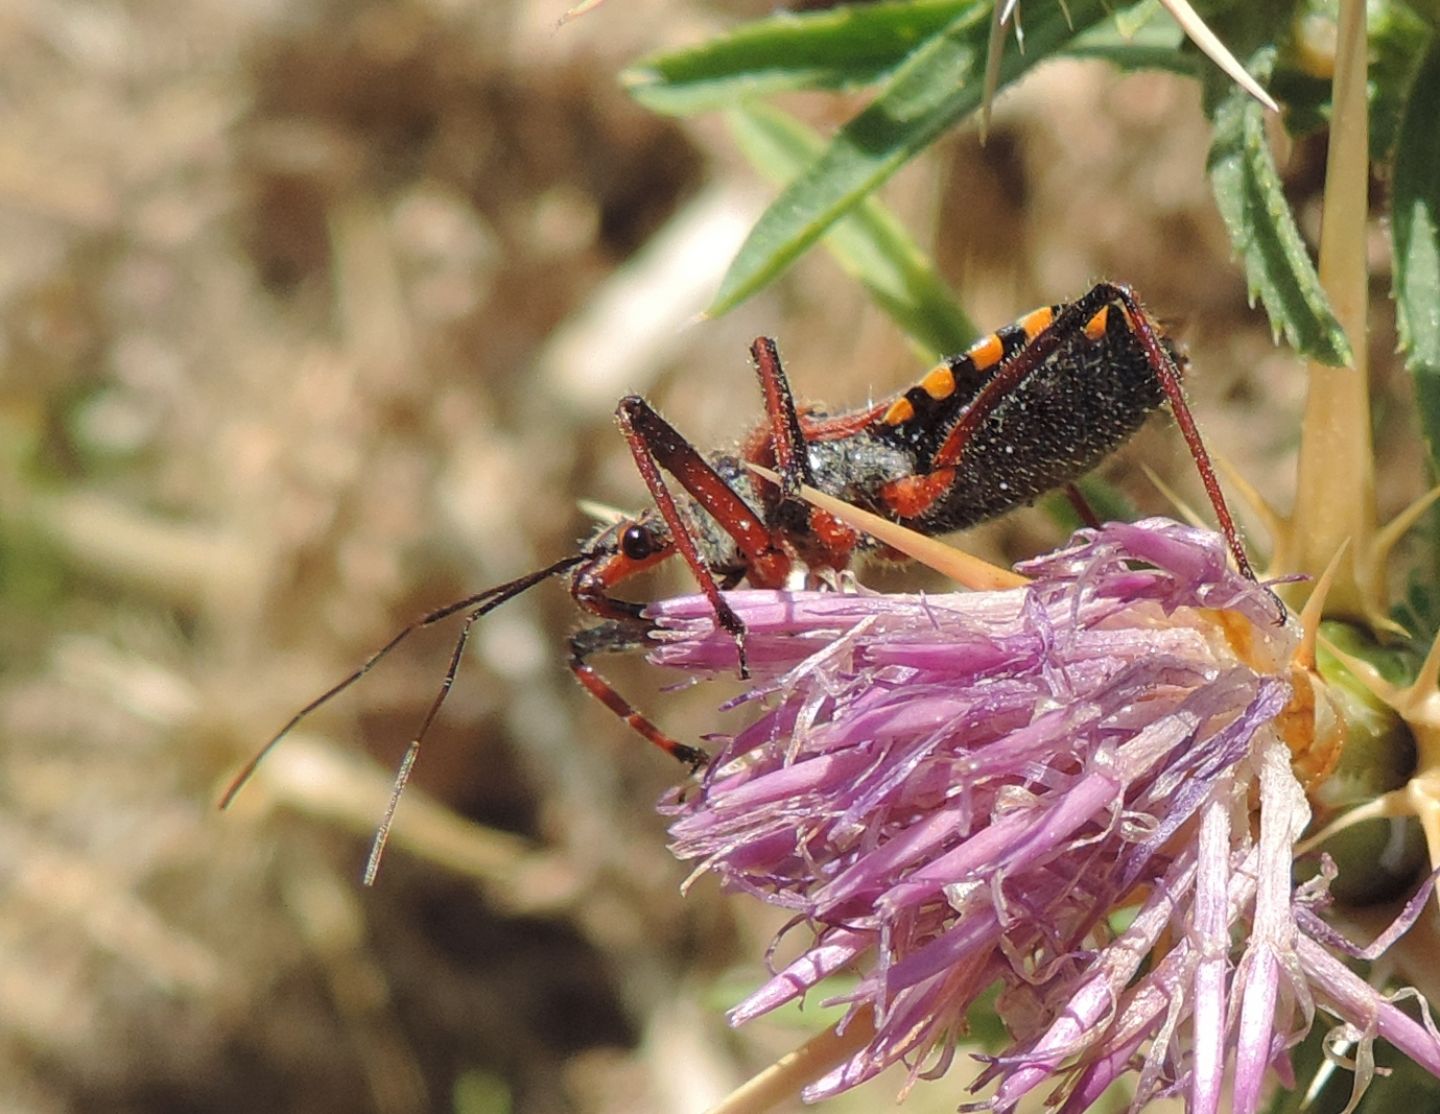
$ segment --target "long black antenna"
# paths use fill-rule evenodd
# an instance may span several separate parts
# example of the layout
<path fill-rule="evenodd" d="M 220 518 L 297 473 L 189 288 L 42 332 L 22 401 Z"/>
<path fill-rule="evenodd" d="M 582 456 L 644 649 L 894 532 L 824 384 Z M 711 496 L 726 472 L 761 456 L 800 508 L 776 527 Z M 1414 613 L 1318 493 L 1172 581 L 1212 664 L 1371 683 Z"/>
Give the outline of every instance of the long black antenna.
<path fill-rule="evenodd" d="M 502 604 L 542 582 L 596 556 L 596 551 L 583 551 L 519 578 L 451 603 L 425 615 L 405 627 L 353 672 L 299 710 L 242 768 L 231 781 L 218 802 L 219 808 L 226 809 L 251 778 L 262 761 L 292 730 L 316 710 L 357 682 L 414 632 L 440 622 L 458 613 L 468 611 L 456 641 L 447 672 L 399 768 L 385 813 L 376 834 L 365 873 L 364 884 L 372 884 L 401 794 L 408 780 L 421 744 L 454 682 L 470 631 L 476 621 Z"/>

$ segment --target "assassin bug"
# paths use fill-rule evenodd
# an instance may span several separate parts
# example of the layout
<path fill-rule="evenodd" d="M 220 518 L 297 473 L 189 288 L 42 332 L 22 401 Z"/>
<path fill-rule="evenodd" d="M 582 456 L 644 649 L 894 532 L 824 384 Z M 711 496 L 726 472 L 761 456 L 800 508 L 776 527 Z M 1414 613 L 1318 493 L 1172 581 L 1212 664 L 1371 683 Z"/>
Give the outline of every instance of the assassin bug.
<path fill-rule="evenodd" d="M 745 676 L 745 629 L 722 595 L 742 582 L 761 588 L 781 588 L 794 570 L 843 569 L 880 544 L 799 498 L 801 486 L 810 486 L 927 535 L 947 532 L 988 520 L 1079 478 L 1126 441 L 1163 402 L 1169 401 L 1240 571 L 1254 577 L 1183 394 L 1177 355 L 1128 286 L 1102 282 L 1074 301 L 1035 310 L 941 363 L 904 392 L 860 410 L 831 414 L 796 405 L 773 341 L 762 337 L 751 348 L 767 417 L 735 450 L 702 454 L 638 395 L 621 399 L 616 416 L 654 506 L 601 529 L 581 550 L 533 573 L 437 609 L 403 629 L 359 668 L 300 710 L 240 772 L 221 800 L 225 807 L 265 755 L 308 714 L 357 681 L 413 632 L 460 613 L 464 617 L 442 682 L 402 762 L 367 865 L 365 882 L 373 880 L 398 801 L 426 735 L 456 676 L 470 631 L 478 618 L 544 580 L 565 573 L 575 602 L 602 621 L 571 635 L 568 664 L 582 685 L 648 741 L 696 771 L 708 761 L 704 751 L 673 739 L 631 706 L 589 663 L 594 654 L 643 647 L 653 629 L 642 604 L 616 596 L 618 585 L 678 554 L 695 575 L 720 625 L 734 638 L 740 675 Z M 778 471 L 778 485 L 753 473 L 751 464 Z M 672 476 L 684 493 L 672 493 L 661 472 Z"/>

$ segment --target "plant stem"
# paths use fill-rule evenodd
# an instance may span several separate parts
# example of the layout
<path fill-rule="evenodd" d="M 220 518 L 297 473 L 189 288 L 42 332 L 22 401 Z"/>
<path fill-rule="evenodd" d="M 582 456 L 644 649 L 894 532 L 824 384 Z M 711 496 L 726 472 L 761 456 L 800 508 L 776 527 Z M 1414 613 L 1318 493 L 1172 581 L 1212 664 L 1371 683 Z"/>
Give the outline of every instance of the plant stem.
<path fill-rule="evenodd" d="M 1317 577 L 1348 538 L 1351 543 L 1329 599 L 1328 614 L 1364 619 L 1383 613 L 1383 584 L 1376 583 L 1383 572 L 1370 557 L 1376 525 L 1372 439 L 1369 402 L 1367 332 L 1368 284 L 1366 251 L 1368 178 L 1367 45 L 1364 0 L 1341 0 L 1319 263 L 1320 279 L 1351 344 L 1354 367 L 1331 367 L 1311 362 L 1300 455 L 1297 500 L 1292 523 L 1298 570 Z"/>
<path fill-rule="evenodd" d="M 873 1023 L 868 1013 L 851 1018 L 843 1033 L 838 1032 L 838 1025 L 830 1027 L 755 1076 L 709 1110 L 706 1114 L 759 1114 L 796 1097 L 806 1084 L 813 1082 L 863 1048 L 875 1036 Z"/>

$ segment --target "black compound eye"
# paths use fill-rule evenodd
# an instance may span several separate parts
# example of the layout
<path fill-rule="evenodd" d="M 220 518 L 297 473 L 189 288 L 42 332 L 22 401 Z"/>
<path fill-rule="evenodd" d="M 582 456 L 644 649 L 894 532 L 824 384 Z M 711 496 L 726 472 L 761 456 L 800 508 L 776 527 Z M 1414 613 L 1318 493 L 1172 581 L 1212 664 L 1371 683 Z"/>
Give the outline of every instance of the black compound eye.
<path fill-rule="evenodd" d="M 623 531 L 620 541 L 620 550 L 625 557 L 635 561 L 641 561 L 653 555 L 657 548 L 655 539 L 651 531 L 641 525 L 631 525 Z"/>

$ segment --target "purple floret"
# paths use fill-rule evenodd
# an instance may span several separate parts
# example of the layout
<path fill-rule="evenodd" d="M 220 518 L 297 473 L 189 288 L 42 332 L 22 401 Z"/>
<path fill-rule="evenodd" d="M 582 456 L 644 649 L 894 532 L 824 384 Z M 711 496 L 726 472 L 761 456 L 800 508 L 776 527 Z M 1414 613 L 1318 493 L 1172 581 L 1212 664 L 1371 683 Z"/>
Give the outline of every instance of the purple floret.
<path fill-rule="evenodd" d="M 975 1000 L 998 984 L 997 1010 L 1014 1038 L 1011 1048 L 987 1060 L 975 1085 L 990 1091 L 977 1105 L 1007 1111 L 1028 1090 L 1048 1086 L 1055 1109 L 1083 1111 L 1115 1077 L 1138 1070 L 1136 1106 L 1161 1094 L 1184 1093 L 1196 1114 L 1218 1109 L 1227 1062 L 1235 1074 L 1235 1110 L 1256 1110 L 1263 1075 L 1308 1028 L 1318 1004 L 1363 1036 L 1399 1029 L 1401 1013 L 1358 980 L 1297 924 L 1297 911 L 1314 899 L 1291 888 L 1292 849 L 1310 814 L 1273 723 L 1291 699 L 1290 667 L 1299 634 L 1267 590 L 1229 570 L 1223 541 L 1212 533 L 1159 519 L 1080 532 L 1068 547 L 1020 566 L 1033 582 L 1009 591 L 926 596 L 750 591 L 726 596 L 745 625 L 757 718 L 727 741 L 698 788 L 671 806 L 673 851 L 736 888 L 791 911 L 814 932 L 812 944 L 731 1013 L 737 1024 L 804 995 L 840 969 L 859 973 L 844 995 L 852 1020 L 869 1013 L 876 1035 L 863 1050 L 805 1090 L 811 1100 L 851 1087 L 902 1059 L 918 1077 L 948 1065 Z M 700 596 L 655 605 L 665 643 L 651 655 L 658 664 L 702 676 L 732 672 L 735 647 Z M 1434 1033 L 1410 1021 L 1403 1033 L 1427 1068 L 1440 1063 Z"/>

